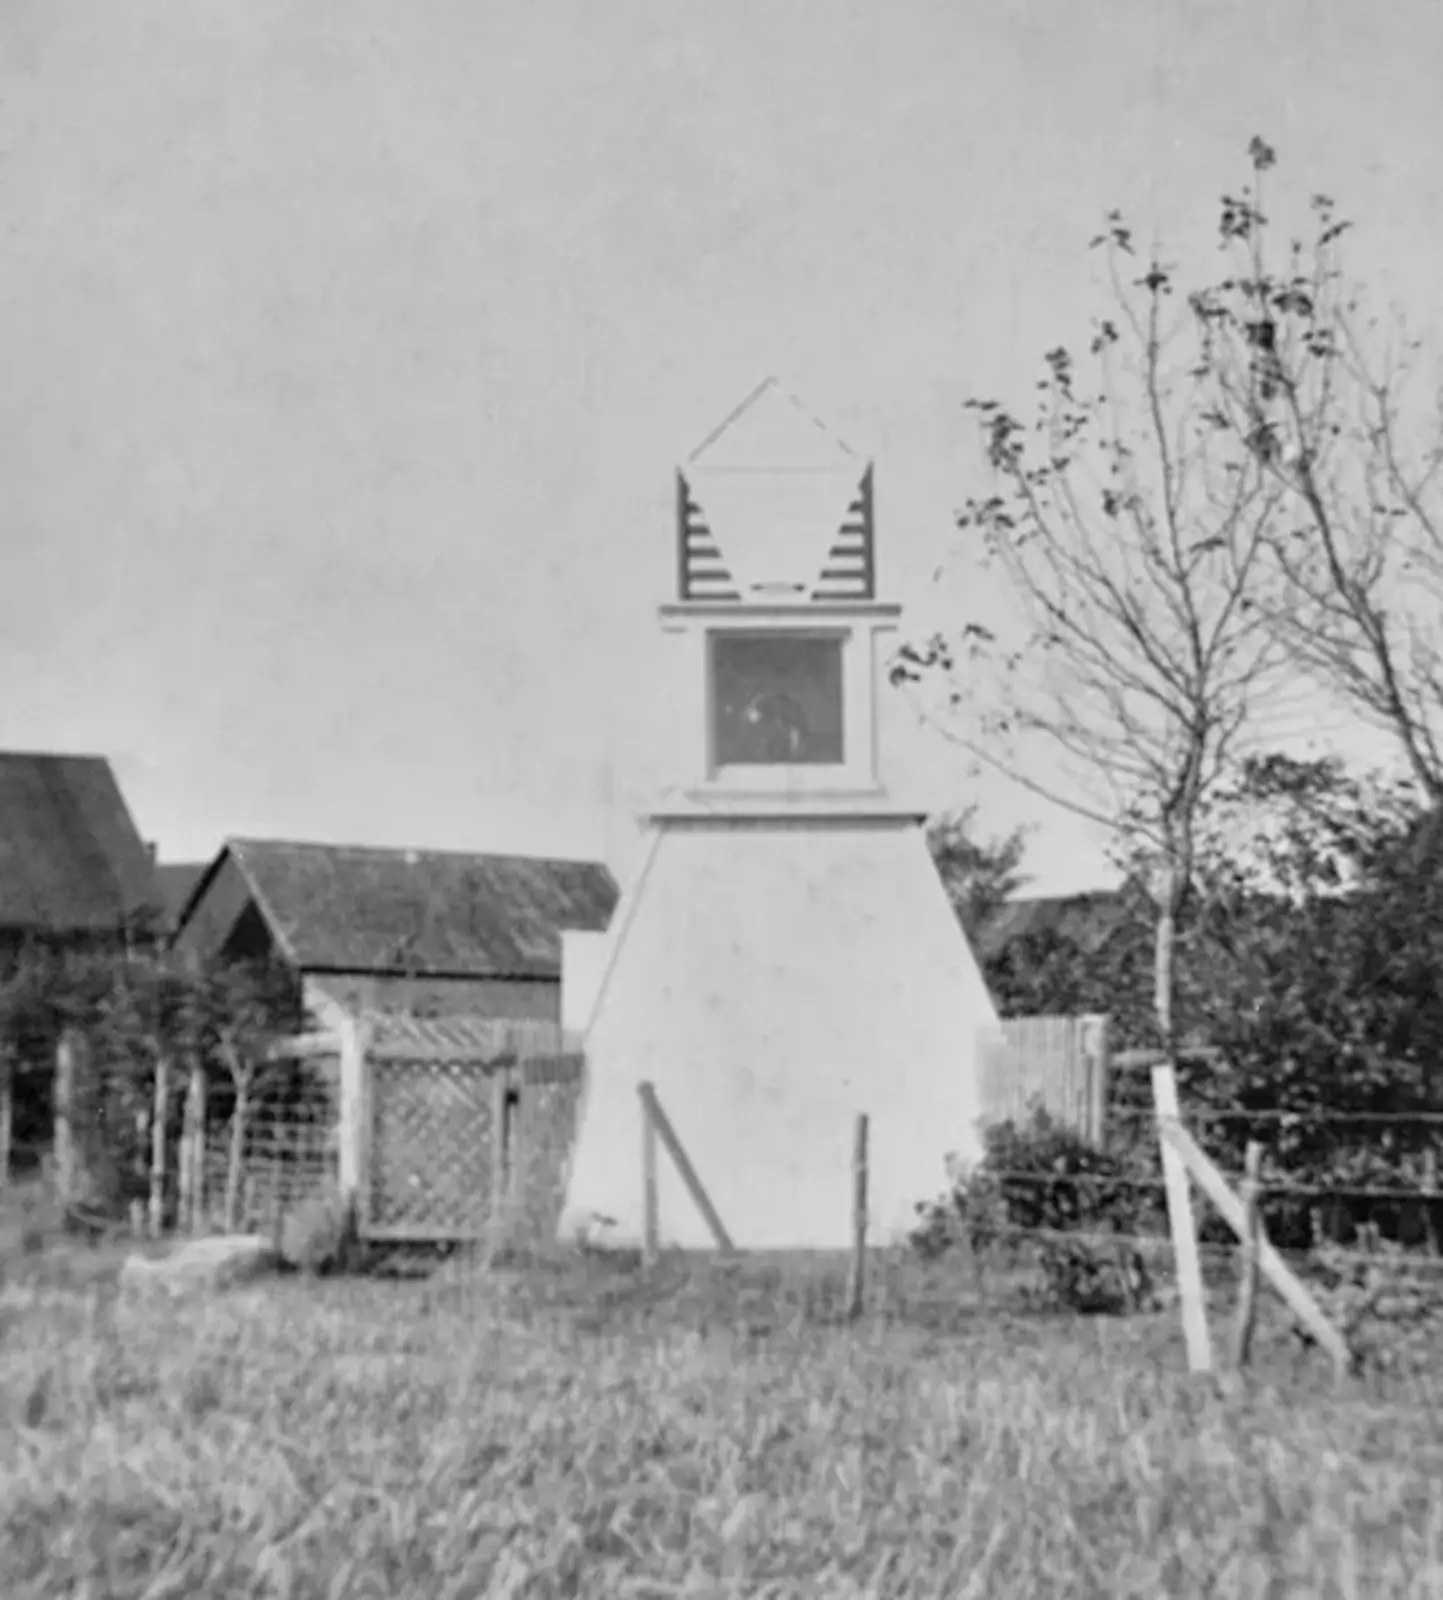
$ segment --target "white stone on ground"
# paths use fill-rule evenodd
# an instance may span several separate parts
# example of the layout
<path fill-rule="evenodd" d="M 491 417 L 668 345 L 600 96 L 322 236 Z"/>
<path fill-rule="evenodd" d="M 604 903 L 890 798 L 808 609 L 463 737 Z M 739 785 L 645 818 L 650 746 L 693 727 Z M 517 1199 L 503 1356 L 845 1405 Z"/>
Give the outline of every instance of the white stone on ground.
<path fill-rule="evenodd" d="M 158 1258 L 133 1253 L 121 1267 L 118 1283 L 121 1291 L 131 1294 L 158 1291 L 172 1294 L 223 1290 L 251 1280 L 275 1268 L 277 1258 L 273 1241 L 266 1235 L 227 1235 L 190 1240 Z"/>

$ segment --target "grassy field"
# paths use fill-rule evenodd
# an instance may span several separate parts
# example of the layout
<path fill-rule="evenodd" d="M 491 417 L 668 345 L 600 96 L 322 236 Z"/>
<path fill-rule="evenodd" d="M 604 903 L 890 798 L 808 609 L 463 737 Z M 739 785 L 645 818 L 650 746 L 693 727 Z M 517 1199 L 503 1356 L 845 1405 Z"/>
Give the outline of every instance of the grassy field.
<path fill-rule="evenodd" d="M 204 1301 L 146 1306 L 115 1297 L 113 1256 L 64 1247 L 8 1260 L 0 1302 L 0 1592 L 8 1596 L 418 1596 L 916 1596 L 918 1600 L 1302 1596 L 1443 1597 L 1443 1381 L 1334 1393 L 1324 1361 L 1273 1333 L 1247 1389 L 1186 1378 L 1174 1318 L 1068 1319 L 1019 1314 L 952 1267 L 880 1261 L 865 1320 L 839 1324 L 840 1274 L 825 1264 L 662 1265 L 652 1276 L 588 1260 L 495 1271 L 450 1267 L 427 1282 L 277 1279 Z"/>

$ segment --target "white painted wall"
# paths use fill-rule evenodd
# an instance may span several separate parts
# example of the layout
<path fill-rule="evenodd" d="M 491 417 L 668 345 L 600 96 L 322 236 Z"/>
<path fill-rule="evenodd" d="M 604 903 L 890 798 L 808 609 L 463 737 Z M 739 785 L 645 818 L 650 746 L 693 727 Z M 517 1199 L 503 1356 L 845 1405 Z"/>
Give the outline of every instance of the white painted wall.
<path fill-rule="evenodd" d="M 608 945 L 608 933 L 561 930 L 561 1024 L 565 1033 L 584 1034 L 588 1027 L 604 971 Z"/>
<path fill-rule="evenodd" d="M 325 989 L 321 982 L 311 975 L 302 975 L 302 1004 L 305 1011 L 319 1029 L 330 1031 L 340 1031 L 350 1021 L 350 1014 L 345 1006 Z"/>
<path fill-rule="evenodd" d="M 641 1129 L 637 1082 L 650 1079 L 728 1229 L 740 1248 L 843 1248 L 849 1239 L 851 1130 L 858 1110 L 871 1117 L 871 1227 L 876 1242 L 895 1237 L 915 1221 L 915 1203 L 936 1198 L 946 1184 L 949 1152 L 971 1161 L 979 1154 L 976 1034 L 998 1020 L 975 959 L 946 899 L 918 825 L 893 818 L 840 822 L 661 824 L 652 859 L 613 923 L 617 948 L 591 1021 L 587 1045 L 587 1086 L 560 1233 L 635 1246 L 642 1234 Z M 707 1249 L 711 1239 L 663 1152 L 659 1187 L 663 1244 Z M 614 1218 L 615 1227 L 597 1229 L 597 1215 Z"/>

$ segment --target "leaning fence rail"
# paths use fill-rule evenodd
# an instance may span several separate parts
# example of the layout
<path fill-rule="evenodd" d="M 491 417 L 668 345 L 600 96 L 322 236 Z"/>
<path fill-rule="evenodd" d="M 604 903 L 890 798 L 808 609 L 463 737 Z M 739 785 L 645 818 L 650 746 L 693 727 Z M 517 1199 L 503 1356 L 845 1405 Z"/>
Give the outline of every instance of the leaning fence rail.
<path fill-rule="evenodd" d="M 1173 1069 L 1165 1065 L 1152 1069 L 1158 1127 L 1166 1163 L 1181 1182 L 1169 1180 L 1168 1197 L 1190 1365 L 1195 1372 L 1209 1370 L 1211 1362 L 1202 1280 L 1196 1253 L 1196 1237 L 1187 1192 L 1187 1179 L 1194 1181 L 1250 1250 L 1255 1250 L 1257 1266 L 1299 1321 L 1332 1358 L 1340 1374 L 1347 1374 L 1354 1367 L 1354 1355 L 1341 1331 L 1336 1328 L 1305 1284 L 1259 1231 L 1255 1205 L 1252 1216 L 1222 1174 L 1182 1125 Z"/>
<path fill-rule="evenodd" d="M 1217 1295 L 1236 1285 L 1226 1357 L 1239 1370 L 1252 1360 L 1260 1304 L 1276 1295 L 1287 1324 L 1328 1352 L 1339 1372 L 1352 1372 L 1361 1360 L 1436 1360 L 1443 1343 L 1443 1194 L 1437 1183 L 1437 1153 L 1443 1113 L 1425 1108 L 1352 1114 L 1335 1107 L 1237 1107 L 1180 1097 L 1173 1071 L 1155 1060 L 1148 1064 L 1153 1093 L 1146 1123 L 1115 1124 L 1105 1150 L 1019 1119 L 978 1172 L 964 1181 L 953 1202 L 956 1222 L 977 1259 L 1034 1260 L 1053 1299 L 1079 1281 L 1064 1275 L 1080 1262 L 1116 1270 L 1107 1302 L 1117 1309 L 1154 1309 L 1177 1300 L 1190 1367 L 1208 1371 L 1217 1359 L 1208 1315 L 1217 1317 Z"/>
<path fill-rule="evenodd" d="M 656 1147 L 658 1141 L 665 1150 L 719 1251 L 725 1254 L 735 1253 L 736 1247 L 706 1189 L 650 1082 L 643 1082 L 637 1086 L 642 1109 L 643 1157 L 644 1255 L 648 1262 L 655 1260 L 660 1247 Z"/>

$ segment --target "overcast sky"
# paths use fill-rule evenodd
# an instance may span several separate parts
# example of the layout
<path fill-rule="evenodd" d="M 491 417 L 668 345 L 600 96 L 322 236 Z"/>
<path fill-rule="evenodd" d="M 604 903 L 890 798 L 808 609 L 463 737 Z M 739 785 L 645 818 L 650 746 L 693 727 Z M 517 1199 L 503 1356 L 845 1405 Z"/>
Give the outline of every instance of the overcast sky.
<path fill-rule="evenodd" d="M 0 0 L 0 746 L 108 752 L 142 826 L 168 860 L 209 856 L 227 833 L 629 858 L 625 813 L 668 777 L 653 609 L 672 577 L 671 469 L 763 376 L 776 372 L 877 467 L 882 580 L 922 627 L 978 597 L 966 565 L 930 582 L 954 543 L 950 515 L 978 475 L 959 402 L 974 391 L 1025 400 L 1044 348 L 1085 338 L 1095 299 L 1086 244 L 1111 205 L 1206 270 L 1217 193 L 1242 181 L 1246 141 L 1261 132 L 1280 149 L 1279 184 L 1332 193 L 1360 226 L 1352 260 L 1426 325 L 1439 309 L 1443 7 L 1357 0 L 1054 0 L 983 7 L 946 0 L 567 4 L 529 0 Z M 927 806 L 980 798 L 988 818 L 1041 823 L 1030 861 L 1041 888 L 1082 887 L 1105 874 L 1095 835 L 974 775 L 898 704 L 889 708 L 891 779 Z"/>

